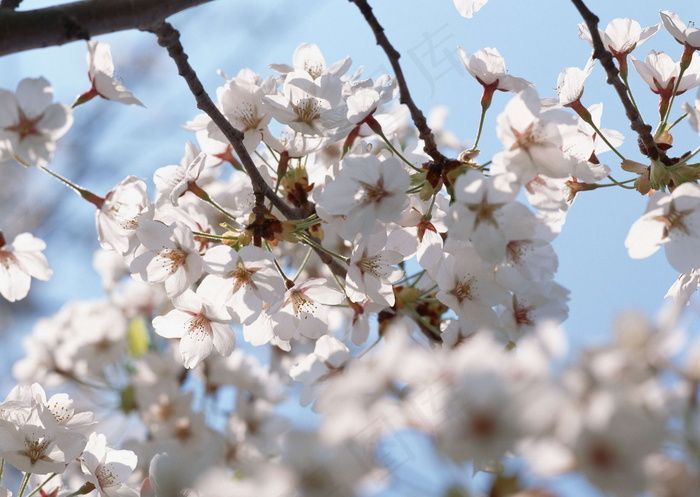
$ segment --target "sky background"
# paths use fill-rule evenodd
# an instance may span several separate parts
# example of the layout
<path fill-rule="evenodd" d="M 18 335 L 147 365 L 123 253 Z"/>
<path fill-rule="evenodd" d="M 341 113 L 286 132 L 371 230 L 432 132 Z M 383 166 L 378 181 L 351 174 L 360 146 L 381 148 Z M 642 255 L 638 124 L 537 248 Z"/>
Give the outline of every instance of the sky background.
<path fill-rule="evenodd" d="M 559 70 L 568 66 L 584 66 L 592 49 L 578 37 L 579 15 L 570 2 L 547 0 L 492 0 L 471 20 L 460 18 L 450 0 L 377 0 L 371 2 L 391 41 L 402 54 L 401 61 L 414 99 L 425 112 L 437 104 L 449 107 L 448 127 L 465 143 L 471 143 L 477 127 L 481 87 L 464 71 L 455 52 L 459 45 L 471 53 L 483 47 L 497 47 L 504 57 L 511 73 L 534 82 L 542 97 L 553 96 Z M 80 168 L 82 184 L 101 195 L 129 173 L 150 179 L 156 168 L 180 161 L 185 141 L 195 137 L 180 127 L 198 112 L 183 80 L 177 76 L 173 62 L 157 47 L 153 35 L 131 31 L 96 38 L 111 43 L 117 73 L 146 105 L 145 109 L 96 100 L 75 110 L 75 127 L 64 140 L 72 146 L 59 148 L 52 167 L 70 178 Z M 368 77 L 390 72 L 390 65 L 355 6 L 344 0 L 271 0 L 265 1 L 219 0 L 172 18 L 192 63 L 212 96 L 222 80 L 215 71 L 222 68 L 230 77 L 246 66 L 263 75 L 270 74 L 267 63 L 290 63 L 294 48 L 303 41 L 319 44 L 329 63 L 348 55 L 353 59 L 353 69 L 363 65 Z M 633 191 L 610 188 L 579 194 L 562 233 L 554 243 L 560 261 L 556 280 L 571 291 L 570 316 L 564 327 L 574 348 L 607 340 L 612 319 L 622 310 L 639 309 L 653 315 L 660 308 L 665 292 L 677 276 L 661 252 L 646 260 L 634 261 L 628 257 L 623 243 L 630 225 L 643 213 L 647 200 Z M 97 246 L 91 205 L 69 196 L 58 207 L 49 226 L 34 233 L 50 242 L 47 254 L 55 275 L 49 283 L 33 281 L 31 294 L 34 307 L 16 314 L 2 307 L 0 320 L 10 324 L 4 343 L 0 390 L 6 390 L 14 384 L 7 374 L 10 363 L 21 354 L 20 341 L 38 317 L 51 314 L 67 301 L 101 297 L 99 279 L 90 266 L 91 253 Z M 0 87 L 13 89 L 22 77 L 44 76 L 54 85 L 56 100 L 70 104 L 78 94 L 88 89 L 85 61 L 86 44 L 79 42 L 0 58 Z M 658 10 L 674 10 L 683 20 L 700 20 L 700 7 L 691 0 L 588 0 L 587 5 L 600 17 L 602 28 L 614 17 L 633 17 L 645 26 L 659 22 Z M 587 84 L 583 99 L 585 104 L 604 102 L 603 127 L 621 130 L 628 138 L 620 149 L 627 157 L 639 159 L 634 135 L 611 88 L 605 84 L 604 71 L 597 65 Z M 485 159 L 502 148 L 495 134 L 494 121 L 510 96 L 499 92 L 487 118 L 480 148 Z M 630 66 L 630 81 L 646 122 L 657 123 L 657 100 Z M 663 29 L 633 53 L 641 59 L 652 49 L 665 51 L 677 59 L 682 49 Z M 33 189 L 52 194 L 64 187 L 48 181 L 36 170 L 25 170 Z M 674 134 L 680 153 L 697 145 L 697 138 L 683 122 Z M 20 226 L 24 212 L 0 212 L 0 228 L 10 223 Z M 610 153 L 602 156 L 618 180 L 628 178 Z M 23 10 L 59 2 L 24 0 Z M 695 92 L 679 97 L 672 118 L 679 116 L 680 103 L 695 98 Z M 567 486 L 570 495 L 597 495 L 591 492 L 576 494 L 578 486 Z M 434 473 L 439 470 L 424 466 L 421 473 Z M 421 451 L 421 440 L 412 440 L 416 451 Z"/>

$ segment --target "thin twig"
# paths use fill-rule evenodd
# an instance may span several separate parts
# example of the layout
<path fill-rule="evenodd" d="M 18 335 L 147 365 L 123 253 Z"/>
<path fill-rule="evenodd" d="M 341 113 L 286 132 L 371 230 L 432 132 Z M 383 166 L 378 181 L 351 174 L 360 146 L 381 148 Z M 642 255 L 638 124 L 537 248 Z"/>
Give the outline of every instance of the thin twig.
<path fill-rule="evenodd" d="M 444 165 L 448 160 L 438 149 L 435 138 L 431 129 L 427 123 L 425 116 L 415 103 L 411 95 L 399 61 L 401 55 L 394 47 L 388 39 L 382 26 L 374 14 L 371 7 L 366 0 L 348 0 L 357 6 L 375 35 L 377 44 L 383 49 L 386 54 L 395 73 L 400 95 L 400 102 L 408 107 L 413 121 L 419 132 L 420 137 L 424 143 L 424 151 L 439 165 Z"/>
<path fill-rule="evenodd" d="M 640 145 L 642 152 L 653 160 L 660 160 L 667 164 L 671 163 L 664 152 L 658 148 L 652 134 L 652 127 L 645 123 L 634 104 L 629 97 L 626 86 L 620 77 L 619 71 L 614 62 L 612 54 L 606 49 L 598 30 L 599 18 L 586 6 L 582 0 L 571 0 L 581 15 L 586 24 L 591 35 L 594 50 L 593 57 L 599 60 L 608 75 L 607 82 L 614 87 L 622 103 L 633 130 L 639 135 Z"/>
<path fill-rule="evenodd" d="M 251 180 L 255 197 L 255 206 L 254 211 L 257 219 L 264 207 L 263 203 L 265 197 L 269 198 L 274 206 L 285 216 L 289 219 L 301 219 L 304 215 L 288 205 L 284 200 L 277 196 L 261 175 L 246 148 L 243 142 L 244 134 L 231 124 L 216 106 L 207 93 L 196 73 L 188 61 L 188 57 L 180 41 L 180 33 L 168 22 L 163 22 L 146 29 L 156 35 L 159 44 L 167 50 L 170 56 L 176 64 L 180 75 L 186 82 L 197 103 L 197 107 L 208 115 L 221 131 L 231 144 L 239 157 L 243 167 Z"/>

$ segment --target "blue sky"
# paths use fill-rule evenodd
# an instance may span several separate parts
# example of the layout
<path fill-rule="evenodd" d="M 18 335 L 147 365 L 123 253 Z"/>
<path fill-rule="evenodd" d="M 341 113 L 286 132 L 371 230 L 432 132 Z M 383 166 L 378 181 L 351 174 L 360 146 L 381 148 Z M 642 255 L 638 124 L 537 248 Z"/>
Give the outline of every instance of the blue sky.
<path fill-rule="evenodd" d="M 455 50 L 461 45 L 469 53 L 483 47 L 497 47 L 506 59 L 510 72 L 534 82 L 543 97 L 553 95 L 558 72 L 565 66 L 584 66 L 591 48 L 577 37 L 578 13 L 570 2 L 546 0 L 491 0 L 471 21 L 459 17 L 450 0 L 384 0 L 371 2 L 390 39 L 403 55 L 401 60 L 414 98 L 425 112 L 435 105 L 447 105 L 450 110 L 448 125 L 465 143 L 473 140 L 478 120 L 480 88 L 459 65 Z M 266 75 L 268 63 L 290 61 L 293 50 L 301 41 L 319 44 L 329 62 L 351 55 L 355 67 L 364 66 L 368 76 L 390 72 L 390 66 L 356 8 L 345 0 L 273 0 L 258 2 L 219 0 L 171 19 L 180 30 L 192 63 L 212 95 L 220 80 L 215 71 L 220 68 L 231 76 L 244 66 Z M 622 310 L 633 308 L 653 313 L 659 309 L 665 292 L 677 276 L 661 254 L 639 262 L 628 258 L 623 243 L 630 225 L 643 212 L 647 200 L 634 192 L 609 188 L 579 195 L 562 233 L 555 243 L 560 262 L 557 280 L 571 291 L 570 317 L 565 326 L 571 342 L 578 345 L 600 342 L 608 336 L 612 318 Z M 144 109 L 97 101 L 76 110 L 76 122 L 90 126 L 95 104 L 108 114 L 108 124 L 89 145 L 92 150 L 90 171 L 83 184 L 101 194 L 129 173 L 149 178 L 157 167 L 178 161 L 188 134 L 180 126 L 197 113 L 193 99 L 165 53 L 155 50 L 152 35 L 132 31 L 97 38 L 112 43 L 117 71 L 148 107 Z M 0 59 L 0 87 L 13 89 L 21 77 L 45 75 L 54 86 L 58 100 L 68 103 L 87 88 L 84 42 L 12 55 Z M 52 243 L 47 254 L 56 272 L 50 284 L 34 283 L 41 314 L 51 313 L 68 300 L 99 296 L 99 281 L 89 265 L 89 253 L 72 250 L 71 236 L 43 233 Z M 697 3 L 686 0 L 588 0 L 589 7 L 600 16 L 602 27 L 613 17 L 634 17 L 644 26 L 659 22 L 658 10 L 667 9 L 677 12 L 683 20 L 700 19 Z M 604 102 L 603 127 L 622 130 L 628 138 L 620 150 L 631 158 L 637 158 L 635 138 L 601 68 L 596 67 L 585 88 L 584 103 Z M 59 233 L 64 227 L 87 238 L 95 248 L 92 207 L 74 198 L 61 207 Z M 501 149 L 494 130 L 495 117 L 509 97 L 500 93 L 494 100 L 480 145 L 485 156 Z M 645 119 L 655 125 L 657 99 L 631 68 L 631 82 Z M 641 59 L 652 49 L 663 50 L 678 58 L 682 49 L 663 29 L 634 53 Z M 53 167 L 69 176 L 74 165 L 60 147 Z M 698 142 L 683 123 L 674 138 L 689 149 Z M 627 176 L 613 160 L 613 154 L 604 157 L 619 179 Z M 128 70 L 134 60 L 148 60 L 141 75 Z M 19 322 L 12 335 L 15 343 L 32 322 Z M 24 0 L 24 9 L 58 2 Z M 59 189 L 63 186 L 46 182 L 47 189 Z M 679 99 L 680 103 L 694 97 L 694 92 Z M 39 179 L 38 171 L 28 173 Z M 7 389 L 7 378 L 0 386 Z"/>

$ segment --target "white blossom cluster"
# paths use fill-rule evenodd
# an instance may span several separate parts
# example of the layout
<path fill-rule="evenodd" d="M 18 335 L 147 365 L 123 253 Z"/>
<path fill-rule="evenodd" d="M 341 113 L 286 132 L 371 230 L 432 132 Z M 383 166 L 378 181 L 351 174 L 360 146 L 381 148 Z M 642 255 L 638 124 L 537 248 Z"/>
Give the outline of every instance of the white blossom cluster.
<path fill-rule="evenodd" d="M 549 495 L 548 482 L 575 472 L 606 494 L 617 496 L 693 497 L 700 486 L 700 348 L 680 328 L 678 319 L 700 280 L 700 164 L 692 162 L 698 148 L 667 163 L 643 156 L 627 160 L 617 149 L 625 136 L 602 126 L 602 104 L 582 104 L 584 85 L 596 64 L 563 69 L 553 98 L 542 98 L 527 80 L 510 75 L 497 48 L 458 52 L 466 69 L 483 89 L 481 122 L 499 92 L 508 94 L 494 129 L 502 146 L 488 161 L 478 146 L 482 125 L 472 146 L 463 144 L 441 124 L 445 114 L 436 110 L 429 119 L 438 147 L 459 157 L 437 166 L 412 122 L 392 76 L 368 78 L 346 58 L 329 65 L 318 46 L 304 42 L 295 49 L 291 64 L 272 64 L 266 77 L 244 68 L 216 90 L 216 107 L 243 137 L 242 143 L 265 185 L 296 215 L 288 216 L 270 202 L 221 127 L 206 114 L 195 115 L 186 127 L 194 133 L 179 163 L 156 168 L 151 182 L 129 175 L 103 195 L 94 193 L 47 169 L 60 138 L 70 129 L 73 109 L 97 98 L 142 105 L 115 77 L 109 45 L 88 43 L 89 88 L 69 107 L 55 102 L 46 79 L 22 79 L 15 92 L 0 91 L 0 161 L 42 169 L 62 181 L 95 207 L 96 234 L 101 247 L 93 259 L 106 293 L 103 299 L 67 303 L 56 315 L 40 320 L 25 341 L 25 355 L 12 369 L 18 384 L 0 405 L 0 458 L 24 474 L 17 495 L 187 496 L 332 497 L 368 495 L 391 482 L 391 466 L 380 456 L 380 444 L 405 430 L 424 434 L 444 461 L 492 475 L 487 489 L 453 487 L 440 495 Z M 626 188 L 650 197 L 648 209 L 630 228 L 626 244 L 631 258 L 646 258 L 663 246 L 670 264 L 683 274 L 669 291 L 673 303 L 656 324 L 634 313 L 616 321 L 612 343 L 569 354 L 559 324 L 567 318 L 569 292 L 555 281 L 557 258 L 552 246 L 576 194 L 604 187 Z M 644 28 L 632 19 L 615 19 L 599 34 L 628 84 L 628 59 L 661 103 L 656 141 L 665 152 L 674 150 L 669 118 L 675 97 L 700 85 L 700 31 L 664 10 L 661 23 L 684 48 L 681 61 L 653 50 L 643 61 L 630 55 L 659 30 L 660 25 Z M 31 278 L 51 278 L 43 241 L 23 232 L 10 241 L 0 235 L 0 294 L 10 303 L 28 296 Z M 289 398 L 320 414 L 314 430 L 301 430 L 283 411 Z M 700 96 L 682 106 L 688 122 L 700 135 Z M 470 18 L 483 2 L 454 2 L 462 15 Z M 619 167 L 636 175 L 620 182 L 609 175 Z M 592 42 L 591 32 L 582 24 L 580 38 Z M 506 483 L 515 489 L 509 494 L 493 493 Z M 47 397 L 44 388 L 70 391 Z"/>

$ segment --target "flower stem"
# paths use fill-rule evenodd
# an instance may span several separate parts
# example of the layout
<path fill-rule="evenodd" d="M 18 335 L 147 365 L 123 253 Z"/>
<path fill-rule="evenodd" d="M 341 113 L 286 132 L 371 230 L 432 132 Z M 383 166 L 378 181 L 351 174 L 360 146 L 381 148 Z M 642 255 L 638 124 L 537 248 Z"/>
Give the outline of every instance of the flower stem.
<path fill-rule="evenodd" d="M 671 124 L 667 129 L 668 132 L 688 116 L 688 113 L 685 113 L 682 115 Z"/>
<path fill-rule="evenodd" d="M 667 122 L 670 115 L 675 98 L 683 76 L 685 72 L 687 67 L 681 64 L 679 75 L 675 83 L 668 107 L 661 123 L 659 127 L 659 133 L 663 133 L 666 129 Z"/>
<path fill-rule="evenodd" d="M 635 109 L 639 112 L 639 110 L 636 102 L 633 95 L 631 88 L 628 83 L 628 77 L 626 73 L 622 78 L 626 88 L 627 88 L 627 92 L 633 105 Z"/>
<path fill-rule="evenodd" d="M 227 211 L 219 204 L 211 198 L 209 194 L 205 192 L 202 188 L 197 185 L 197 184 L 193 182 L 188 185 L 188 190 L 195 194 L 199 198 L 210 205 L 225 216 L 238 224 L 235 217 Z"/>
<path fill-rule="evenodd" d="M 29 493 L 26 497 L 31 497 L 38 493 L 46 484 L 56 476 L 59 474 L 57 473 L 53 473 L 47 477 L 42 483 Z"/>
<path fill-rule="evenodd" d="M 78 185 L 56 172 L 44 166 L 38 166 L 38 168 L 61 182 L 68 187 L 73 190 L 84 199 L 96 206 L 99 210 L 105 202 L 105 199 Z"/>
<path fill-rule="evenodd" d="M 272 253 L 272 249 L 267 241 L 265 241 L 265 246 L 272 256 L 274 265 L 284 281 L 287 288 L 294 286 L 294 281 L 289 279 L 284 272 L 278 262 L 276 258 Z"/>
<path fill-rule="evenodd" d="M 308 235 L 302 233 L 299 238 L 302 242 L 323 252 L 329 255 L 338 259 L 346 264 L 349 264 L 349 258 L 346 257 L 322 246 L 322 245 L 318 243 L 313 241 Z"/>
<path fill-rule="evenodd" d="M 402 155 L 393 145 L 386 136 L 381 130 L 374 130 L 383 140 L 389 149 L 396 155 L 406 164 L 411 168 L 419 172 L 423 172 L 415 166 Z"/>
<path fill-rule="evenodd" d="M 295 273 L 292 278 L 292 281 L 296 281 L 302 272 L 308 262 L 310 258 L 310 256 L 313 251 L 313 247 L 309 247 L 299 267 Z"/>
<path fill-rule="evenodd" d="M 618 151 L 616 147 L 611 144 L 611 143 L 605 136 L 601 131 L 595 124 L 591 118 L 587 122 L 594 130 L 596 133 L 604 142 L 623 162 L 626 158 Z"/>
<path fill-rule="evenodd" d="M 488 108 L 482 105 L 482 108 L 479 121 L 477 133 L 474 144 L 471 149 L 471 151 L 476 151 L 482 134 L 485 118 Z"/>
<path fill-rule="evenodd" d="M 628 180 L 621 182 L 615 179 L 612 175 L 608 175 L 607 178 L 611 180 L 613 184 L 603 186 L 619 186 L 623 188 L 630 189 L 635 189 L 635 187 L 630 187 L 625 184 L 634 181 L 636 181 L 636 178 L 629 180 Z"/>
<path fill-rule="evenodd" d="M 25 491 L 29 481 L 30 475 L 32 473 L 25 472 L 21 481 L 20 484 L 17 494 L 18 497 L 23 497 Z"/>

